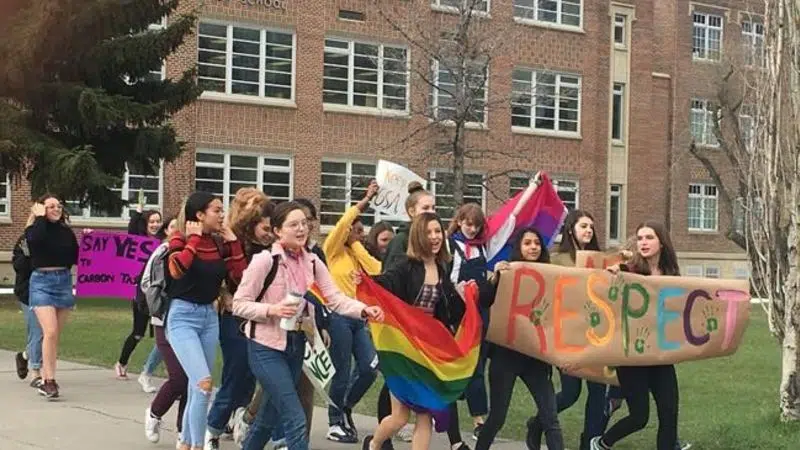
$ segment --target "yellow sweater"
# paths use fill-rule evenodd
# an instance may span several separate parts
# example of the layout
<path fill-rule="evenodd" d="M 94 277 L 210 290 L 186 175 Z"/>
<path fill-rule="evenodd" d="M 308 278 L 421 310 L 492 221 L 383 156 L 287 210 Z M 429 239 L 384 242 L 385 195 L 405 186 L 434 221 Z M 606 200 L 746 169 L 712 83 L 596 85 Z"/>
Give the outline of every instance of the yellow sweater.
<path fill-rule="evenodd" d="M 352 206 L 340 219 L 328 235 L 323 245 L 323 251 L 326 257 L 329 271 L 337 287 L 347 296 L 354 298 L 356 293 L 356 287 L 351 278 L 351 272 L 363 269 L 370 276 L 381 274 L 381 262 L 369 254 L 361 242 L 355 242 L 349 246 L 346 245 L 353 222 L 361 212 L 357 206 Z"/>

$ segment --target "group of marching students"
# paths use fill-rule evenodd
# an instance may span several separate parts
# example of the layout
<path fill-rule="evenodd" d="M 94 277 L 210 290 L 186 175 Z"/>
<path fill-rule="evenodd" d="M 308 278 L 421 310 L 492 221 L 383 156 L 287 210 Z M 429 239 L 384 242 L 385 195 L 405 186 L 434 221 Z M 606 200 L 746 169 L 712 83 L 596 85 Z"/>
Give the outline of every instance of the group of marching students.
<path fill-rule="evenodd" d="M 485 336 L 498 281 L 511 262 L 524 261 L 575 267 L 576 250 L 600 250 L 591 213 L 574 209 L 566 218 L 557 254 L 550 254 L 538 229 L 514 227 L 517 213 L 537 188 L 533 179 L 515 209 L 493 236 L 486 238 L 487 219 L 477 204 L 460 206 L 447 229 L 435 213 L 435 198 L 418 183 L 410 183 L 405 207 L 410 220 L 396 230 L 386 222 L 374 224 L 367 236 L 361 218 L 379 189 L 373 180 L 362 200 L 345 212 L 321 245 L 311 240 L 318 214 L 312 202 L 303 199 L 276 204 L 256 188 L 241 188 L 232 199 L 226 216 L 220 197 L 199 191 L 189 195 L 176 218 L 164 218 L 159 211 L 133 211 L 129 232 L 163 240 L 142 270 L 137 298 L 133 303 L 133 330 L 125 340 L 115 370 L 117 378 L 126 380 L 129 357 L 149 329 L 156 341 L 138 380 L 145 392 L 157 392 L 145 413 L 145 435 L 150 442 L 159 442 L 161 420 L 174 403 L 178 403 L 178 450 L 218 449 L 221 436 L 230 434 L 244 450 L 262 450 L 266 447 L 308 450 L 314 390 L 302 372 L 305 345 L 319 333 L 329 351 L 336 373 L 330 385 L 329 440 L 352 444 L 360 441 L 351 413 L 376 379 L 380 363 L 366 322 L 383 320 L 382 309 L 356 300 L 357 286 L 366 275 L 400 299 L 434 317 L 455 334 L 466 310 L 461 293 L 465 282 L 475 281 L 479 288 L 479 307 Z M 28 226 L 14 248 L 15 288 L 28 324 L 28 348 L 16 355 L 17 373 L 24 380 L 31 370 L 32 386 L 49 400 L 60 396 L 55 374 L 59 334 L 75 304 L 70 269 L 77 263 L 78 245 L 65 210 L 56 196 L 46 195 L 34 204 Z M 584 382 L 560 367 L 561 391 L 555 394 L 550 363 L 484 341 L 474 377 L 464 394 L 473 422 L 477 450 L 488 450 L 506 420 L 516 379 L 522 379 L 537 406 L 537 414 L 528 420 L 527 447 L 539 450 L 543 436 L 549 450 L 565 448 L 558 413 L 577 403 Z M 657 450 L 686 450 L 692 445 L 678 443 L 678 385 L 674 365 L 616 368 L 619 388 L 588 381 L 584 423 L 580 439 L 580 450 L 604 450 L 645 427 L 649 419 L 650 393 L 655 398 L 658 414 Z M 363 450 L 393 449 L 392 438 L 398 436 L 417 450 L 429 448 L 435 420 L 431 412 L 402 403 L 385 384 L 379 395 L 377 429 L 362 440 Z M 679 276 L 676 254 L 664 226 L 647 221 L 637 227 L 635 238 L 629 241 L 630 259 L 608 270 L 651 275 Z M 469 450 L 460 432 L 457 405 L 452 404 L 447 423 L 435 423 L 437 431 L 447 431 L 452 450 Z M 223 353 L 222 379 L 212 405 L 212 374 L 218 345 Z M 512 243 L 511 257 L 487 271 L 487 263 L 508 243 Z M 162 360 L 169 377 L 159 388 L 152 385 L 152 373 Z M 303 298 L 314 283 L 326 299 L 325 306 Z M 607 429 L 610 417 L 625 399 L 629 414 Z M 411 411 L 417 416 L 413 427 L 408 424 Z M 488 367 L 488 396 L 484 377 Z"/>

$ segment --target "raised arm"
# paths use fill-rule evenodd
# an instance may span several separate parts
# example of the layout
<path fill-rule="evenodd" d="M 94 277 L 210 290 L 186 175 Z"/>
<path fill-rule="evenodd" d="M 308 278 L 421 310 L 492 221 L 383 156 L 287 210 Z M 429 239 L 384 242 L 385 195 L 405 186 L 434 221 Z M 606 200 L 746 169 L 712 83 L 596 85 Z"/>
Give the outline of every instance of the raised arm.
<path fill-rule="evenodd" d="M 259 302 L 257 297 L 261 291 L 267 276 L 272 269 L 274 262 L 273 255 L 269 252 L 262 252 L 255 255 L 246 270 L 244 270 L 240 283 L 234 295 L 232 311 L 234 315 L 249 320 L 259 322 L 265 322 L 273 313 L 274 305 L 266 302 Z"/>
<path fill-rule="evenodd" d="M 368 275 L 372 276 L 381 274 L 382 262 L 375 258 L 369 253 L 361 242 L 357 241 L 351 244 L 351 249 L 360 265 Z"/>
<path fill-rule="evenodd" d="M 348 242 L 352 225 L 356 218 L 367 209 L 371 200 L 377 193 L 378 189 L 376 181 L 372 180 L 369 185 L 364 198 L 351 208 L 349 208 L 336 224 L 333 229 L 328 235 L 323 245 L 323 251 L 328 259 L 333 260 L 343 253 Z"/>

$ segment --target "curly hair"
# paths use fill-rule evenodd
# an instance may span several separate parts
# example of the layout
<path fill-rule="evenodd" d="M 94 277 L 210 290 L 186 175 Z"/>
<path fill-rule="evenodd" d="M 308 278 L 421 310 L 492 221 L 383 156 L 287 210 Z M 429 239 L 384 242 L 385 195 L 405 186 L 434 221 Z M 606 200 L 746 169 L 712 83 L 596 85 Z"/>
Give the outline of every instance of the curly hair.
<path fill-rule="evenodd" d="M 257 243 L 268 246 L 269 242 L 260 242 L 255 235 L 255 228 L 264 217 L 270 217 L 274 206 L 267 195 L 263 192 L 255 188 L 241 188 L 237 192 L 230 205 L 228 213 L 228 223 L 234 233 L 243 243 L 247 252 L 252 243 Z"/>

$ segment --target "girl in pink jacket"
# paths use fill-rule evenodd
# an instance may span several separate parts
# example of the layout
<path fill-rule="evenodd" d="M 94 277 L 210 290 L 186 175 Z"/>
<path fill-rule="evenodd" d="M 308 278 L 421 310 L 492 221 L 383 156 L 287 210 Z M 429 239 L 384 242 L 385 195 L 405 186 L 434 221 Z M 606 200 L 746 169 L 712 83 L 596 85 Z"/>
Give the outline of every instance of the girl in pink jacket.
<path fill-rule="evenodd" d="M 270 252 L 261 252 L 253 257 L 234 296 L 233 314 L 248 320 L 244 330 L 249 338 L 248 358 L 251 370 L 262 386 L 268 399 L 262 405 L 243 444 L 243 450 L 262 450 L 269 441 L 275 424 L 281 422 L 289 450 L 307 450 L 309 446 L 306 430 L 306 419 L 296 388 L 302 366 L 306 340 L 306 332 L 315 333 L 314 316 L 314 305 L 304 299 L 304 295 L 315 282 L 325 298 L 330 309 L 339 314 L 355 318 L 367 318 L 380 321 L 384 318 L 380 308 L 367 306 L 342 294 L 333 282 L 326 266 L 312 253 L 305 250 L 305 244 L 308 238 L 308 224 L 302 205 L 295 202 L 284 202 L 276 207 L 271 220 L 274 234 L 277 239 Z"/>

